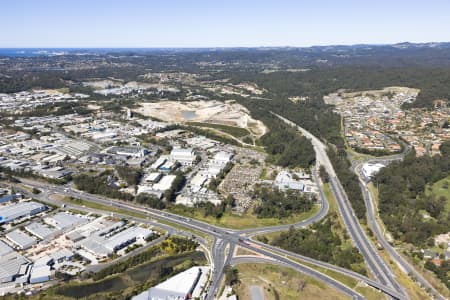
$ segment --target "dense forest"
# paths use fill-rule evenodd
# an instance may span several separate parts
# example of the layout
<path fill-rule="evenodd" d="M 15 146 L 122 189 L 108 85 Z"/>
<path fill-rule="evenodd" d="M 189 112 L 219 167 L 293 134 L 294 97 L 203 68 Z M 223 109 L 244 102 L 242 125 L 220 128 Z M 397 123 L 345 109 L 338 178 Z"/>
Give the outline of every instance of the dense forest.
<path fill-rule="evenodd" d="M 313 225 L 308 229 L 296 229 L 292 227 L 287 231 L 274 238 L 271 244 L 293 252 L 298 253 L 313 258 L 334 264 L 360 273 L 366 275 L 366 270 L 364 266 L 364 260 L 356 248 L 352 247 L 344 246 L 338 234 L 332 231 L 333 223 L 329 217 L 321 222 Z"/>
<path fill-rule="evenodd" d="M 305 194 L 289 190 L 285 192 L 281 191 L 262 187 L 258 189 L 255 194 L 255 197 L 259 199 L 260 203 L 254 208 L 254 213 L 260 218 L 284 218 L 292 216 L 293 214 L 310 211 L 315 203 L 316 199 Z"/>
<path fill-rule="evenodd" d="M 449 290 L 450 288 L 450 261 L 446 260 L 447 261 L 442 261 L 440 266 L 436 266 L 432 261 L 428 260 L 425 264 L 425 268 L 431 271 L 436 274 L 437 277 L 446 285 Z"/>
<path fill-rule="evenodd" d="M 291 128 L 276 117 L 271 115 L 264 118 L 265 123 L 271 130 L 261 138 L 261 142 L 265 149 L 269 155 L 268 160 L 270 162 L 283 167 L 294 167 L 309 168 L 315 161 L 315 152 L 309 140 L 299 134 L 295 129 Z"/>
<path fill-rule="evenodd" d="M 81 190 L 85 191 L 89 193 L 102 195 L 113 198 L 131 201 L 134 198 L 131 194 L 119 191 L 117 187 L 113 187 L 109 182 L 109 176 L 111 176 L 111 172 L 106 171 L 98 175 L 81 174 L 74 177 L 73 180 L 77 188 Z"/>
<path fill-rule="evenodd" d="M 438 156 L 430 157 L 426 156 L 417 158 L 414 151 L 408 154 L 403 161 L 391 163 L 390 165 L 382 169 L 376 177 L 374 183 L 379 187 L 379 210 L 384 223 L 393 235 L 395 239 L 423 247 L 434 244 L 433 237 L 437 234 L 448 232 L 450 225 L 450 216 L 444 208 L 448 199 L 441 197 L 437 198 L 433 195 L 426 195 L 425 191 L 426 187 L 450 175 L 450 153 L 448 150 L 450 146 L 450 141 L 445 143 L 441 146 L 442 156 Z"/>

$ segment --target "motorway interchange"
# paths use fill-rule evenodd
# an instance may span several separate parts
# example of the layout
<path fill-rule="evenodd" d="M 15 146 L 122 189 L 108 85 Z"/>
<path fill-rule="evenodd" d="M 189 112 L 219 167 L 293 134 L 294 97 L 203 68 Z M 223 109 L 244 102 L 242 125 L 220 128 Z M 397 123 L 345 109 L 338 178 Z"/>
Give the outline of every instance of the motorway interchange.
<path fill-rule="evenodd" d="M 256 241 L 252 237 L 261 234 L 285 230 L 291 226 L 298 227 L 305 227 L 319 221 L 328 214 L 328 204 L 321 186 L 319 190 L 321 208 L 316 214 L 308 219 L 295 224 L 242 230 L 232 230 L 214 226 L 204 222 L 118 200 L 79 191 L 69 186 L 60 186 L 28 179 L 22 179 L 22 184 L 42 190 L 40 194 L 32 197 L 55 204 L 59 204 L 49 198 L 52 193 L 107 205 L 112 205 L 131 212 L 145 213 L 149 218 L 145 220 L 134 218 L 137 220 L 155 224 L 151 219 L 168 222 L 192 230 L 197 240 L 206 251 L 212 267 L 212 275 L 205 299 L 211 300 L 215 298 L 219 290 L 224 274 L 225 266 L 249 262 L 277 264 L 282 266 L 286 266 L 322 281 L 354 299 L 364 299 L 364 296 L 340 282 L 312 268 L 298 262 L 298 260 L 351 277 L 377 289 L 393 299 L 409 299 L 406 291 L 397 281 L 393 272 L 381 257 L 363 230 L 355 215 L 345 192 L 335 173 L 327 154 L 325 145 L 317 138 L 299 126 L 282 117 L 277 116 L 287 123 L 298 128 L 301 133 L 311 140 L 316 154 L 316 167 L 313 171 L 313 175 L 317 181 L 317 170 L 320 165 L 324 166 L 330 177 L 330 186 L 338 205 L 341 216 L 352 240 L 363 256 L 371 273 L 375 279 L 371 279 L 355 272 L 278 248 Z M 385 239 L 375 219 L 375 214 L 365 182 L 360 176 L 360 183 L 367 206 L 369 223 L 377 236 L 379 242 L 388 252 L 392 260 L 396 262 L 403 271 L 414 274 L 420 284 L 429 290 L 434 298 L 445 299 L 409 264 L 394 250 Z M 233 252 L 237 245 L 261 256 L 233 258 Z M 156 224 L 171 233 L 184 234 L 181 230 L 174 230 L 170 225 Z M 206 240 L 194 232 L 199 232 L 212 238 L 212 243 L 208 244 Z M 358 175 L 361 164 L 354 165 L 354 170 Z M 77 208 L 92 211 L 92 209 L 70 205 Z M 391 159 L 400 159 L 400 155 Z"/>

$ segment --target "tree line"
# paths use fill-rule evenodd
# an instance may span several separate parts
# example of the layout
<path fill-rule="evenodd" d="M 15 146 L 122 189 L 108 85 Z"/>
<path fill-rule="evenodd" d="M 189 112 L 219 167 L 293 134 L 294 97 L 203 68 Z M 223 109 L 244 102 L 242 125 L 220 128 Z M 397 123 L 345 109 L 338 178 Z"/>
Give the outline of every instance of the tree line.
<path fill-rule="evenodd" d="M 375 176 L 374 183 L 378 186 L 379 194 L 379 209 L 381 218 L 386 226 L 396 239 L 419 246 L 424 247 L 428 244 L 434 244 L 433 236 L 447 232 L 450 227 L 450 216 L 444 208 L 448 199 L 444 197 L 437 197 L 425 193 L 426 187 L 450 175 L 450 156 L 448 150 L 450 146 L 450 141 L 446 141 L 441 147 L 443 155 L 416 157 L 413 150 L 401 162 L 394 162 L 384 168 Z"/>
<path fill-rule="evenodd" d="M 264 187 L 255 190 L 255 197 L 259 200 L 259 204 L 254 209 L 254 213 L 260 218 L 278 218 L 280 219 L 289 217 L 295 214 L 309 211 L 313 208 L 316 198 L 297 191 L 289 190 L 285 192 L 275 189 Z"/>

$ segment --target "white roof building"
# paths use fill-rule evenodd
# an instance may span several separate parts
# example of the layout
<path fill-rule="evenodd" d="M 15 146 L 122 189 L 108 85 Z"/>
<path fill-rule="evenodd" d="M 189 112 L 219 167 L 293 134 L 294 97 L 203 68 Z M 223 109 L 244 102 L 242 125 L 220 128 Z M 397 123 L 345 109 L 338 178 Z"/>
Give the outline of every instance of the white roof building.
<path fill-rule="evenodd" d="M 28 235 L 22 231 L 18 229 L 15 229 L 4 236 L 10 241 L 10 242 L 14 244 L 19 248 L 23 250 L 29 248 L 36 243 L 36 238 L 33 237 Z"/>
<path fill-rule="evenodd" d="M 1 240 L 0 241 L 0 258 L 14 251 L 11 247 Z"/>
<path fill-rule="evenodd" d="M 157 183 L 153 185 L 153 190 L 161 191 L 165 191 L 170 189 L 174 180 L 175 180 L 176 176 L 177 175 L 166 175 Z"/>
<path fill-rule="evenodd" d="M 289 189 L 303 191 L 304 189 L 304 184 L 300 182 L 296 181 L 290 173 L 286 171 L 281 171 L 276 177 L 274 183 L 275 186 L 281 190 L 284 190 Z"/>
<path fill-rule="evenodd" d="M 162 176 L 162 174 L 155 172 L 148 174 L 144 179 L 144 181 L 149 182 L 158 182 Z"/>
<path fill-rule="evenodd" d="M 109 237 L 96 234 L 80 242 L 80 246 L 89 252 L 99 257 L 106 257 L 111 254 L 131 244 L 140 239 L 144 240 L 154 232 L 152 230 L 144 228 L 137 226 L 132 226 L 116 234 Z"/>
<path fill-rule="evenodd" d="M 370 178 L 377 174 L 381 169 L 382 168 L 386 166 L 380 163 L 364 163 L 362 167 L 362 171 L 365 177 Z"/>
<path fill-rule="evenodd" d="M 157 170 L 160 167 L 166 162 L 167 158 L 162 156 L 160 157 L 151 165 L 151 169 Z"/>
<path fill-rule="evenodd" d="M 50 227 L 41 223 L 35 222 L 34 222 L 24 227 L 26 231 L 30 232 L 30 233 L 39 238 L 43 240 L 49 239 L 55 237 L 59 232 L 59 230 Z"/>
<path fill-rule="evenodd" d="M 46 281 L 50 280 L 51 272 L 50 266 L 46 265 L 43 265 L 39 266 L 34 266 L 31 270 L 30 278 L 29 280 L 31 284 L 46 282 Z"/>
<path fill-rule="evenodd" d="M 223 151 L 220 151 L 215 155 L 213 159 L 213 163 L 220 165 L 225 165 L 229 162 L 230 162 L 234 154 Z"/>
<path fill-rule="evenodd" d="M 202 187 L 206 181 L 207 179 L 207 177 L 202 173 L 198 173 L 191 179 L 190 184 L 192 186 Z"/>
<path fill-rule="evenodd" d="M 193 164 L 196 158 L 195 151 L 191 148 L 176 148 L 171 151 L 170 156 L 171 159 L 177 161 L 181 164 L 185 166 L 188 166 Z"/>
<path fill-rule="evenodd" d="M 172 277 L 167 280 L 132 298 L 134 300 L 182 300 L 189 299 L 194 295 L 199 298 L 201 291 L 206 283 L 209 270 L 209 267 L 193 267 Z"/>
<path fill-rule="evenodd" d="M 71 214 L 64 212 L 60 212 L 50 217 L 48 217 L 44 219 L 45 223 L 46 223 L 60 230 L 65 230 L 63 231 L 69 230 L 77 226 L 88 222 L 89 220 L 86 218 L 76 215 Z"/>
<path fill-rule="evenodd" d="M 17 219 L 28 216 L 31 216 L 46 210 L 46 206 L 42 204 L 35 202 L 20 202 L 20 203 L 4 206 L 0 208 L 0 224 L 5 223 L 13 222 Z"/>
<path fill-rule="evenodd" d="M 1 257 L 0 258 L 0 283 L 11 282 L 17 277 L 26 273 L 26 268 L 23 268 L 29 265 L 29 261 L 24 257 L 16 252 L 13 252 Z"/>

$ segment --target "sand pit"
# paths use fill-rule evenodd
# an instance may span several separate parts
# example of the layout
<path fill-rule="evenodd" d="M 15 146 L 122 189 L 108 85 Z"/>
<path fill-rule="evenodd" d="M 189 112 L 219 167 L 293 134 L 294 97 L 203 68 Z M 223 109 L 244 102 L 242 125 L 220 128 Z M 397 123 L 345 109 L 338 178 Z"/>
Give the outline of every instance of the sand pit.
<path fill-rule="evenodd" d="M 188 102 L 165 101 L 154 103 L 141 103 L 139 108 L 135 109 L 134 111 L 143 115 L 148 116 L 169 122 L 204 122 L 216 124 L 220 124 L 239 127 L 248 129 L 253 134 L 258 137 L 266 133 L 267 129 L 261 121 L 253 119 L 246 108 L 239 104 L 230 101 L 226 102 L 214 101 L 200 101 Z"/>

